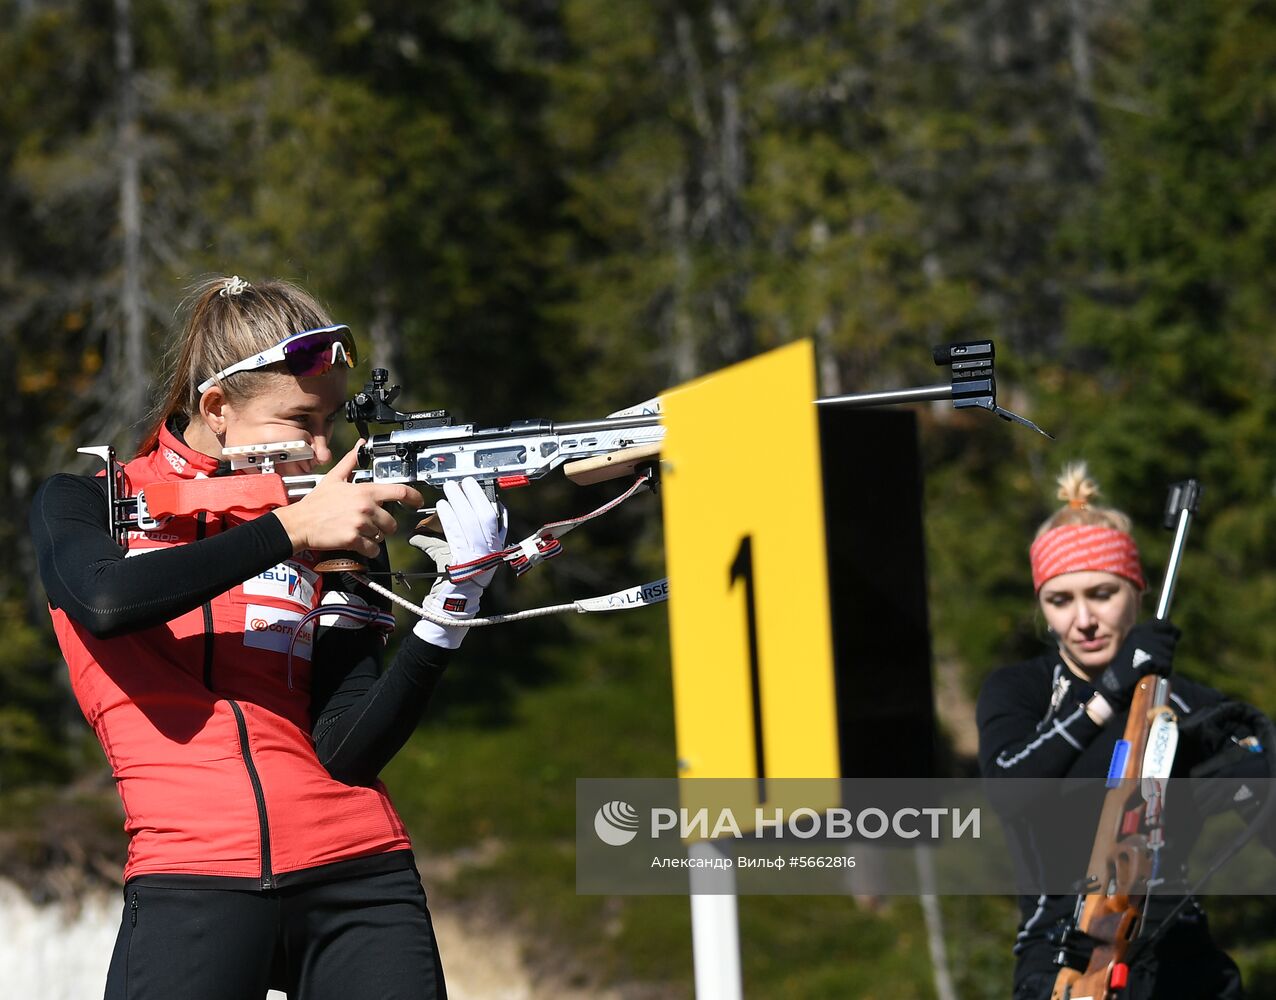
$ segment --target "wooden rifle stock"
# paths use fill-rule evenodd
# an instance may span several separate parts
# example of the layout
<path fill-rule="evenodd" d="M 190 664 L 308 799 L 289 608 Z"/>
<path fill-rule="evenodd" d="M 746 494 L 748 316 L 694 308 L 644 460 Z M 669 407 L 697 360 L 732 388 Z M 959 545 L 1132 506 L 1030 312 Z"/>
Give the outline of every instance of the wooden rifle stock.
<path fill-rule="evenodd" d="M 1168 701 L 1168 680 L 1158 693 L 1158 675 L 1143 676 L 1134 692 L 1123 738 L 1129 745 L 1119 782 L 1107 790 L 1087 870 L 1087 890 L 1075 928 L 1097 941 L 1085 971 L 1064 966 L 1057 975 L 1051 1000 L 1110 1000 L 1125 983 L 1124 957 L 1139 926 L 1151 871 L 1147 836 L 1138 832 L 1124 832 L 1128 814 L 1143 812 L 1143 800 L 1140 776 L 1151 726 Z"/>

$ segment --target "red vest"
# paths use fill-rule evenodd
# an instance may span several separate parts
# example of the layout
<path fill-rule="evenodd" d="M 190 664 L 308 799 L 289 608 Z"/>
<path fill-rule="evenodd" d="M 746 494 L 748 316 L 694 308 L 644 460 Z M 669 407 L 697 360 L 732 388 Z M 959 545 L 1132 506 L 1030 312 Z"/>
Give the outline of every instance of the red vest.
<path fill-rule="evenodd" d="M 310 736 L 310 624 L 293 648 L 293 690 L 288 687 L 286 653 L 295 622 L 320 601 L 321 580 L 305 552 L 243 583 L 168 623 L 109 639 L 96 639 L 59 609 L 50 611 L 77 700 L 109 760 L 122 799 L 130 843 L 124 878 L 153 873 L 250 877 L 269 889 L 278 874 L 411 847 L 408 835 L 383 786 L 349 786 L 332 778 L 317 758 Z M 217 460 L 192 450 L 164 430 L 155 451 L 126 465 L 132 493 L 156 481 L 203 477 L 216 469 Z M 145 560 L 148 552 L 194 541 L 231 527 L 222 517 L 175 518 L 158 531 L 132 533 L 127 556 Z"/>

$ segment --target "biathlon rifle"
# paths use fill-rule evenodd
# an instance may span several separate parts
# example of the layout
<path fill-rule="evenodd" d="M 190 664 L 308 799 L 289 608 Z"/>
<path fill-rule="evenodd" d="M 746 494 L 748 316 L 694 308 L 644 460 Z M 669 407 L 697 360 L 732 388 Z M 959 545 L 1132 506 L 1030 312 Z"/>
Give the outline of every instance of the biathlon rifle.
<path fill-rule="evenodd" d="M 598 419 L 573 421 L 521 420 L 497 428 L 455 423 L 445 409 L 404 413 L 393 408 L 401 388 L 390 385 L 386 369 L 373 369 L 370 381 L 346 403 L 345 415 L 365 440 L 352 481 L 429 486 L 439 490 L 446 481 L 473 476 L 494 501 L 501 490 L 527 485 L 560 467 L 577 484 L 590 484 L 630 475 L 635 478 L 627 491 L 592 513 L 547 525 L 498 556 L 519 573 L 561 551 L 560 538 L 576 526 L 615 507 L 633 494 L 657 486 L 660 448 L 665 434 L 658 397 Z M 126 550 L 131 532 L 156 530 L 174 516 L 191 516 L 202 511 L 251 517 L 299 498 L 313 490 L 322 476 L 282 476 L 274 472 L 275 465 L 313 457 L 306 442 L 293 441 L 229 448 L 222 453 L 234 470 L 258 468 L 262 476 L 231 476 L 153 483 L 133 495 L 109 446 L 78 449 L 97 456 L 106 464 L 110 529 Z M 1050 436 L 1031 422 L 997 405 L 992 340 L 944 344 L 933 349 L 934 364 L 948 369 L 949 381 L 938 385 L 837 396 L 814 400 L 820 406 L 873 407 L 951 398 L 955 409 L 981 408 Z M 492 568 L 486 562 L 463 573 L 448 573 L 456 581 Z M 393 427 L 389 432 L 369 433 L 372 424 Z"/>
<path fill-rule="evenodd" d="M 1165 797 L 1178 743 L 1177 717 L 1169 703 L 1171 679 L 1150 673 L 1139 681 L 1133 696 L 1123 736 L 1115 745 L 1105 796 L 1084 883 L 1071 919 L 1057 938 L 1056 963 L 1061 966 L 1050 998 L 1054 1000 L 1114 1000 L 1128 984 L 1130 948 L 1142 931 L 1148 897 L 1162 881 Z M 1187 480 L 1170 486 L 1165 513 L 1165 527 L 1176 531 L 1155 618 L 1167 619 L 1191 519 L 1198 507 L 1200 489 L 1196 480 Z M 1090 943 L 1094 947 L 1087 958 L 1081 954 Z"/>
<path fill-rule="evenodd" d="M 493 500 L 498 490 L 527 485 L 560 466 L 578 484 L 590 484 L 637 471 L 641 463 L 653 470 L 664 433 L 658 398 L 601 419 L 560 423 L 541 420 L 517 421 L 503 428 L 477 428 L 474 424 L 454 425 L 445 410 L 403 414 L 389 408 L 400 388 L 387 389 L 388 372 L 375 368 L 370 382 L 346 404 L 347 419 L 358 426 L 365 443 L 360 452 L 360 465 L 350 478 L 353 483 L 401 483 L 441 488 L 445 481 L 474 476 Z M 258 469 L 260 476 L 224 476 L 156 483 L 132 494 L 110 446 L 84 447 L 78 451 L 99 457 L 110 471 L 107 483 L 112 535 L 127 550 L 130 532 L 157 530 L 173 517 L 208 512 L 250 517 L 287 504 L 312 492 L 322 475 L 282 476 L 274 472 L 275 465 L 313 458 L 313 449 L 302 440 L 225 448 L 222 452 L 232 471 Z M 400 424 L 400 429 L 386 434 L 368 434 L 367 422 Z"/>

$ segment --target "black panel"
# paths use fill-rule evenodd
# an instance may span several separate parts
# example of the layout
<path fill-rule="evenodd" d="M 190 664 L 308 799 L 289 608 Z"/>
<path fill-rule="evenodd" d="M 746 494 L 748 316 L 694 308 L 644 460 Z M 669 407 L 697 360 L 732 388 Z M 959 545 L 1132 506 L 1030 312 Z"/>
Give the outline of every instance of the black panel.
<path fill-rule="evenodd" d="M 915 414 L 904 410 L 861 410 L 821 407 L 819 411 L 841 766 L 842 777 L 922 777 L 936 774 L 936 735 L 932 692 L 922 504 L 922 479 Z"/>

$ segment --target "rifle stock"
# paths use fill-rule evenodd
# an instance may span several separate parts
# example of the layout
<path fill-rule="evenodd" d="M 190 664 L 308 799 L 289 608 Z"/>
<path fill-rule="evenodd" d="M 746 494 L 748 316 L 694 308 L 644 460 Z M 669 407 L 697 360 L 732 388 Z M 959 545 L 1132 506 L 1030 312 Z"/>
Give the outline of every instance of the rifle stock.
<path fill-rule="evenodd" d="M 1097 941 L 1085 971 L 1065 967 L 1059 970 L 1051 1000 L 1109 1000 L 1124 983 L 1124 957 L 1138 928 L 1151 871 L 1147 851 L 1147 837 L 1138 833 L 1121 834 L 1127 812 L 1142 808 L 1140 773 L 1151 727 L 1160 703 L 1168 699 L 1168 684 L 1157 698 L 1159 677 L 1152 674 L 1141 679 L 1134 693 L 1123 738 L 1130 745 L 1119 781 L 1106 793 L 1087 870 L 1087 890 L 1075 928 Z"/>

